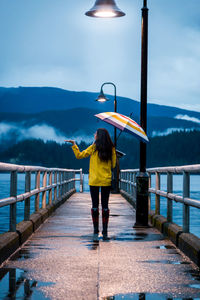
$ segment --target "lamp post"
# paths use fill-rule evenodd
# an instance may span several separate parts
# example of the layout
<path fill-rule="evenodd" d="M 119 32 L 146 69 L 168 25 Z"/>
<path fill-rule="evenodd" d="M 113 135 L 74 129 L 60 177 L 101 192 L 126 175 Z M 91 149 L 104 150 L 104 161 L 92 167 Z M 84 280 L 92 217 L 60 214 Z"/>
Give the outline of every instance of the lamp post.
<path fill-rule="evenodd" d="M 144 131 L 147 132 L 147 87 L 148 55 L 148 15 L 147 0 L 143 0 L 142 17 L 141 40 L 141 82 L 140 105 L 140 124 Z M 148 175 L 146 171 L 146 145 L 144 142 L 140 142 L 140 170 L 136 177 L 136 220 L 135 227 L 142 226 L 148 226 Z"/>
<path fill-rule="evenodd" d="M 117 112 L 117 108 L 116 91 L 116 86 L 114 83 L 110 82 L 106 82 L 101 85 L 100 93 L 97 98 L 96 101 L 101 102 L 105 102 L 109 100 L 105 95 L 103 91 L 103 87 L 106 85 L 112 85 L 114 88 L 114 112 Z M 115 169 L 114 167 L 113 175 L 114 175 L 112 187 L 112 193 L 119 193 L 119 166 L 118 157 L 117 159 L 117 163 Z M 118 128 L 114 127 L 114 144 L 116 150 L 117 142 L 117 129 Z"/>
<path fill-rule="evenodd" d="M 117 112 L 117 108 L 116 91 L 116 85 L 114 83 L 110 82 L 107 82 L 103 83 L 101 87 L 99 96 L 97 97 L 96 101 L 101 102 L 105 102 L 109 100 L 110 99 L 106 98 L 105 93 L 104 95 L 103 89 L 104 85 L 112 85 L 114 88 L 114 112 Z M 114 145 L 116 149 L 117 143 L 117 136 L 116 138 L 117 130 L 115 126 L 114 129 Z"/>
<path fill-rule="evenodd" d="M 142 17 L 141 40 L 141 82 L 140 105 L 140 124 L 144 131 L 147 132 L 147 77 L 148 55 L 148 15 L 147 0 L 143 0 Z M 146 172 L 146 144 L 140 141 L 140 168 L 138 173 L 136 177 L 136 220 L 135 227 L 142 226 L 148 226 L 148 175 Z M 117 6 L 114 0 L 96 0 L 94 5 L 86 14 L 87 16 L 94 17 L 103 17 L 101 18 L 110 17 L 120 17 L 126 15 Z"/>

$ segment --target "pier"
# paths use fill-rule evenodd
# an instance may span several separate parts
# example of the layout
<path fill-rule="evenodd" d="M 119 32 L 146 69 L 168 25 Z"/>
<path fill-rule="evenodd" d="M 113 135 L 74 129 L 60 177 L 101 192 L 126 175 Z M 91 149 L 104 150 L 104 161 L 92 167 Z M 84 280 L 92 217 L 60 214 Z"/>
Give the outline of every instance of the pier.
<path fill-rule="evenodd" d="M 103 241 L 101 234 L 98 241 L 93 241 L 92 224 L 90 213 L 91 202 L 89 193 L 82 191 L 83 176 L 81 170 L 43 169 L 29 169 L 25 167 L 1 165 L 2 169 L 10 168 L 12 181 L 14 171 L 16 178 L 18 172 L 31 172 L 31 176 L 38 176 L 38 172 L 42 173 L 41 187 L 36 179 L 37 187 L 22 195 L 16 195 L 0 201 L 1 205 L 13 205 L 20 201 L 25 201 L 32 195 L 36 204 L 34 213 L 29 215 L 29 219 L 16 225 L 16 231 L 13 230 L 13 221 L 9 232 L 4 234 L 0 235 L 0 246 L 2 246 L 2 236 L 14 235 L 18 237 L 18 246 L 13 253 L 2 262 L 0 273 L 0 299 L 117 299 L 200 299 L 200 275 L 198 261 L 194 261 L 194 257 L 198 258 L 199 252 L 197 243 L 199 239 L 195 236 L 196 255 L 192 254 L 193 261 L 179 249 L 182 244 L 186 245 L 186 238 L 193 236 L 188 232 L 183 232 L 190 227 L 181 228 L 177 233 L 177 225 L 158 214 L 158 205 L 153 212 L 150 208 L 149 219 L 152 225 L 147 228 L 134 228 L 135 218 L 134 199 L 135 187 L 134 178 L 135 170 L 122 170 L 120 182 L 121 194 L 111 194 L 110 202 L 109 240 Z M 149 186 L 149 192 L 162 195 L 161 187 L 157 182 L 156 190 Z M 177 198 L 187 205 L 196 203 L 187 197 Z M 57 191 L 49 197 L 45 197 L 44 192 L 48 192 L 52 189 Z M 172 188 L 169 194 L 164 195 L 171 199 L 174 197 Z M 44 180 L 46 173 L 46 179 L 51 177 L 51 171 L 54 181 Z M 80 182 L 80 189 L 75 187 L 75 182 Z M 37 194 L 41 194 L 41 201 L 37 202 Z M 157 169 L 157 173 L 168 171 Z M 185 167 L 184 172 L 189 171 L 189 167 Z M 184 171 L 175 168 L 174 172 Z M 191 172 L 198 172 L 196 167 Z M 157 196 L 156 205 L 160 203 Z M 148 172 L 155 172 L 155 169 Z M 189 182 L 184 178 L 184 182 Z"/>

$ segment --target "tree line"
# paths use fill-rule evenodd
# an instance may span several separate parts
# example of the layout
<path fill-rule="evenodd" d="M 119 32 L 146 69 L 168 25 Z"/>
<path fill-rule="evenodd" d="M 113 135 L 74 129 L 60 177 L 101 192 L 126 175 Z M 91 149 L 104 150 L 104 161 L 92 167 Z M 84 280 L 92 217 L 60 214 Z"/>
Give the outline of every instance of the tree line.
<path fill-rule="evenodd" d="M 76 159 L 70 145 L 64 144 L 59 144 L 53 141 L 49 141 L 45 142 L 41 140 L 33 139 L 21 141 L 0 153 L 0 161 L 9 163 L 29 165 L 38 165 L 47 167 L 71 168 L 76 169 L 83 168 L 84 172 L 87 173 L 89 168 L 89 158 L 78 160 Z M 184 165 L 200 163 L 200 132 L 195 130 L 188 132 L 187 131 L 175 132 L 166 136 L 159 136 L 151 138 L 149 143 L 147 145 L 147 167 L 169 166 L 176 165 Z M 126 155 L 120 159 L 120 169 L 133 168 L 139 168 L 139 142 L 135 139 L 131 137 L 127 137 L 120 136 L 117 145 L 117 149 L 125 153 Z M 83 142 L 82 142 L 78 145 L 81 151 L 90 146 Z"/>

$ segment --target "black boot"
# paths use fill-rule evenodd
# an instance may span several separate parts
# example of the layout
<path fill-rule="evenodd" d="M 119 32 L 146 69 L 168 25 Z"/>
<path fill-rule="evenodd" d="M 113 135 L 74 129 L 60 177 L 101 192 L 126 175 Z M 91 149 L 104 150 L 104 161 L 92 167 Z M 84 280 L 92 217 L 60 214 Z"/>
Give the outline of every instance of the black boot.
<path fill-rule="evenodd" d="M 98 234 L 99 232 L 99 209 L 97 208 L 93 208 L 91 209 L 92 221 L 93 219 L 94 234 Z"/>
<path fill-rule="evenodd" d="M 102 209 L 102 221 L 103 229 L 102 233 L 103 235 L 103 239 L 107 239 L 108 238 L 107 233 L 108 224 L 109 218 L 109 214 L 110 210 L 108 209 Z"/>

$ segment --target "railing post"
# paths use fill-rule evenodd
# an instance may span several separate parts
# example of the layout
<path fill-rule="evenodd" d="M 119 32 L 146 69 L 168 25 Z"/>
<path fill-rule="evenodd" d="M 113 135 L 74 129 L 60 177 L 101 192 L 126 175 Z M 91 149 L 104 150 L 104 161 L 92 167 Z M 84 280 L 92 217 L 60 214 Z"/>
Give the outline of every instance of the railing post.
<path fill-rule="evenodd" d="M 75 187 L 75 180 L 74 181 L 73 179 L 75 179 L 75 172 L 74 170 L 72 173 L 72 189 L 76 188 Z"/>
<path fill-rule="evenodd" d="M 71 190 L 71 186 L 72 184 L 71 180 L 72 176 L 72 172 L 70 170 L 68 174 L 69 178 L 69 183 L 68 187 L 69 191 Z"/>
<path fill-rule="evenodd" d="M 49 191 L 49 204 L 52 204 L 52 187 Z M 52 171 L 50 171 L 49 174 L 49 185 L 52 185 Z"/>
<path fill-rule="evenodd" d="M 69 177 L 69 172 L 66 172 L 66 181 L 67 179 L 66 188 L 66 192 L 70 191 L 69 190 L 69 181 L 68 183 Z"/>
<path fill-rule="evenodd" d="M 24 221 L 28 221 L 30 218 L 30 198 L 29 196 L 26 200 L 25 198 L 24 211 Z M 31 188 L 31 172 L 29 171 L 28 170 L 25 174 L 25 192 L 30 192 Z"/>
<path fill-rule="evenodd" d="M 167 220 L 168 222 L 172 222 L 173 216 L 173 203 L 171 199 L 167 198 Z M 168 172 L 167 173 L 167 193 L 172 193 L 173 191 L 173 177 L 172 173 Z"/>
<path fill-rule="evenodd" d="M 56 202 L 57 198 L 57 171 L 55 171 L 54 174 L 54 184 L 56 184 L 55 188 L 54 189 L 54 204 Z"/>
<path fill-rule="evenodd" d="M 123 172 L 123 190 L 125 193 L 126 189 L 126 181 L 125 183 L 126 178 L 126 174 L 127 173 Z"/>
<path fill-rule="evenodd" d="M 133 173 L 132 171 L 130 174 L 131 188 L 131 196 L 133 200 L 134 198 L 134 192 L 133 185 L 134 181 L 133 183 L 134 178 Z"/>
<path fill-rule="evenodd" d="M 136 171 L 133 176 L 134 176 L 134 181 L 133 179 L 134 185 L 134 199 L 136 204 Z"/>
<path fill-rule="evenodd" d="M 129 196 L 130 194 L 130 172 L 127 172 L 127 192 Z"/>
<path fill-rule="evenodd" d="M 155 198 L 156 202 L 155 209 L 156 214 L 158 214 L 159 216 L 160 212 L 160 195 L 157 195 L 156 193 Z M 156 191 L 159 190 L 160 190 L 160 176 L 159 172 L 156 172 Z"/>
<path fill-rule="evenodd" d="M 46 191 L 43 191 L 42 194 L 42 208 L 46 208 Z M 47 185 L 47 174 L 46 170 L 43 174 L 43 182 L 42 183 L 43 187 L 46 187 Z"/>
<path fill-rule="evenodd" d="M 35 177 L 36 175 L 35 180 L 35 188 L 38 189 L 40 188 L 40 171 L 37 171 Z M 35 210 L 36 212 L 39 211 L 39 205 L 40 193 L 38 193 L 37 195 L 36 193 L 35 200 Z"/>
<path fill-rule="evenodd" d="M 148 210 L 150 213 L 151 209 L 151 194 L 149 191 L 148 196 Z M 151 188 L 151 173 L 147 174 L 149 175 L 148 182 L 148 188 Z"/>
<path fill-rule="evenodd" d="M 128 172 L 125 173 L 126 186 L 125 189 L 127 194 L 128 192 Z"/>
<path fill-rule="evenodd" d="M 122 183 L 123 177 L 123 172 L 120 171 L 120 189 L 123 190 L 123 181 Z"/>
<path fill-rule="evenodd" d="M 129 179 L 129 191 L 128 191 L 130 196 L 132 196 L 131 193 L 131 172 L 129 172 L 128 181 Z"/>
<path fill-rule="evenodd" d="M 16 269 L 12 268 L 14 269 L 10 269 L 9 274 L 9 296 L 11 296 L 11 300 L 13 298 L 17 299 L 16 298 L 14 295 L 16 295 Z"/>
<path fill-rule="evenodd" d="M 12 197 L 16 197 L 17 195 L 17 171 L 11 171 L 10 184 L 10 196 Z M 16 213 L 17 208 L 16 203 L 10 205 L 10 230 L 11 232 L 15 232 L 16 230 Z"/>
<path fill-rule="evenodd" d="M 76 179 L 76 172 L 74 170 L 73 175 L 73 180 L 72 182 L 73 184 L 72 183 L 73 189 L 75 189 Z"/>
<path fill-rule="evenodd" d="M 83 176 L 82 169 L 80 169 L 80 193 L 84 192 L 83 191 Z"/>
<path fill-rule="evenodd" d="M 122 183 L 123 178 L 123 174 L 120 170 L 120 190 L 123 190 L 123 181 Z"/>
<path fill-rule="evenodd" d="M 64 172 L 61 172 L 61 185 L 62 183 L 61 188 L 61 196 L 65 195 L 64 194 Z"/>
<path fill-rule="evenodd" d="M 59 199 L 61 196 L 61 173 L 59 170 L 58 174 L 59 180 L 59 189 L 58 187 L 59 193 Z"/>
<path fill-rule="evenodd" d="M 64 189 L 64 194 L 66 194 L 67 190 L 67 182 L 66 184 L 67 178 L 66 171 L 64 171 L 64 182 L 65 180 Z"/>
<path fill-rule="evenodd" d="M 183 232 L 188 233 L 189 233 L 190 229 L 190 209 L 188 205 L 184 204 L 183 205 Z M 188 172 L 183 172 L 183 198 L 190 197 L 190 176 Z"/>

